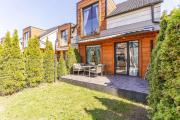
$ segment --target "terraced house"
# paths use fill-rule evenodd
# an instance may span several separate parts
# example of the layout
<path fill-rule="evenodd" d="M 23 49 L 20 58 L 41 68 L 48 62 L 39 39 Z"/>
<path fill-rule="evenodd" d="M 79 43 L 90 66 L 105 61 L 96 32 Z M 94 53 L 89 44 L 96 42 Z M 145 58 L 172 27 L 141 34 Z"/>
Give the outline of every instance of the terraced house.
<path fill-rule="evenodd" d="M 161 4 L 164 0 L 127 0 L 116 5 L 113 0 L 82 0 L 77 3 L 77 32 L 80 38 L 78 44 L 80 53 L 82 57 L 82 62 L 89 64 L 106 64 L 105 72 L 109 74 L 118 74 L 130 76 L 139 76 L 143 78 L 149 65 L 151 52 L 156 42 L 156 38 L 158 34 L 161 10 Z"/>
<path fill-rule="evenodd" d="M 43 50 L 45 47 L 45 43 L 47 39 L 52 42 L 54 49 L 56 52 L 56 54 L 60 55 L 61 53 L 65 56 L 63 57 L 66 58 L 66 53 L 70 45 L 76 48 L 78 47 L 77 44 L 77 32 L 75 25 L 71 23 L 67 23 L 62 25 L 56 26 L 55 27 L 45 30 L 44 30 L 40 28 L 33 27 L 31 26 L 24 29 L 23 30 L 23 49 L 25 49 L 26 48 L 28 44 L 28 40 L 31 38 L 36 36 L 39 37 L 40 41 L 40 48 Z"/>

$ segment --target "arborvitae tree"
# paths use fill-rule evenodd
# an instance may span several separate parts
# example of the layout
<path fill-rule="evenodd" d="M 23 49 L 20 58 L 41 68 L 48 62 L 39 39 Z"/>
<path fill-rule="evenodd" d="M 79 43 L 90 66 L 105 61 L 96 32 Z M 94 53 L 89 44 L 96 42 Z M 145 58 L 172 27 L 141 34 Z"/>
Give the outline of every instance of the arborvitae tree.
<path fill-rule="evenodd" d="M 61 54 L 58 66 L 58 71 L 57 69 L 58 73 L 58 76 L 59 78 L 63 76 L 67 75 L 67 70 L 66 63 L 63 57 L 63 54 Z"/>
<path fill-rule="evenodd" d="M 44 77 L 43 61 L 43 57 L 41 52 L 40 47 L 39 39 L 36 37 L 32 38 L 28 41 L 28 46 L 25 51 L 25 63 L 26 75 L 27 85 L 30 87 L 34 87 L 41 83 L 43 81 Z"/>
<path fill-rule="evenodd" d="M 81 57 L 79 53 L 78 49 L 74 49 L 74 51 L 76 58 L 77 63 L 81 63 Z"/>
<path fill-rule="evenodd" d="M 153 119 L 158 120 L 162 119 L 163 120 L 179 120 L 180 118 L 180 7 L 179 9 L 175 9 L 172 13 L 169 21 L 166 33 L 165 41 L 163 41 L 161 48 L 161 49 L 159 52 L 159 58 L 161 62 L 160 63 L 159 67 L 160 69 L 158 74 L 160 74 L 162 83 L 159 84 L 163 84 L 162 94 L 158 95 L 162 98 L 160 98 L 160 102 L 158 102 L 157 109 L 157 111 L 153 117 Z"/>
<path fill-rule="evenodd" d="M 2 57 L 3 51 L 3 47 L 1 43 L 0 46 L 0 76 L 2 73 L 2 65 L 3 61 Z"/>
<path fill-rule="evenodd" d="M 13 73 L 12 66 L 13 62 L 12 55 L 12 46 L 10 34 L 8 31 L 5 37 L 5 39 L 3 43 L 3 47 L 2 60 L 1 68 L 2 72 L 1 70 L 0 81 L 0 93 L 1 95 L 5 95 L 14 93 L 16 88 L 15 89 L 16 82 L 17 81 L 13 80 L 13 75 L 12 77 Z"/>
<path fill-rule="evenodd" d="M 0 43 L 0 55 L 2 55 L 3 49 L 2 45 Z"/>
<path fill-rule="evenodd" d="M 44 78 L 45 82 L 46 82 L 50 83 L 54 81 L 54 74 L 55 70 L 54 61 L 54 52 L 52 44 L 50 41 L 49 42 L 47 38 L 46 42 L 46 46 L 44 56 Z"/>
<path fill-rule="evenodd" d="M 164 82 L 162 78 L 161 80 L 161 75 L 159 74 L 160 66 L 160 61 L 161 63 L 160 58 L 158 52 L 161 48 L 162 42 L 164 41 L 167 27 L 168 23 L 168 17 L 166 13 L 167 12 L 164 12 L 162 17 L 161 20 L 160 27 L 161 27 L 157 40 L 157 45 L 155 49 L 153 50 L 151 58 L 151 63 L 150 70 L 148 74 L 148 79 L 150 87 L 150 93 L 148 97 L 148 101 L 149 105 L 153 108 L 150 111 L 150 116 L 153 116 L 154 114 L 157 110 L 157 105 L 159 102 L 161 98 L 163 86 L 163 82 Z"/>
<path fill-rule="evenodd" d="M 72 69 L 74 63 L 77 63 L 75 54 L 74 50 L 75 49 L 70 46 L 68 51 L 67 54 L 67 69 L 68 73 L 70 73 Z"/>
<path fill-rule="evenodd" d="M 12 79 L 16 81 L 16 86 L 17 90 L 22 89 L 25 85 L 25 65 L 23 56 L 20 49 L 19 42 L 18 33 L 16 29 L 14 32 L 14 34 L 12 40 L 12 62 L 13 62 L 11 66 L 12 72 L 13 72 L 12 75 Z"/>

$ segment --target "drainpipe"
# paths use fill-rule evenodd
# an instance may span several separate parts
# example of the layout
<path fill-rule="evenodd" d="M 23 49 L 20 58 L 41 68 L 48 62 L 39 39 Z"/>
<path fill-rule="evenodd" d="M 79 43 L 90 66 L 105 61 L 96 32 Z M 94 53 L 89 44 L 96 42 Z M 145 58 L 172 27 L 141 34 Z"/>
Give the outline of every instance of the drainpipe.
<path fill-rule="evenodd" d="M 152 22 L 155 23 L 160 23 L 160 21 L 156 21 L 155 19 L 154 10 L 154 5 L 151 5 L 151 12 Z"/>

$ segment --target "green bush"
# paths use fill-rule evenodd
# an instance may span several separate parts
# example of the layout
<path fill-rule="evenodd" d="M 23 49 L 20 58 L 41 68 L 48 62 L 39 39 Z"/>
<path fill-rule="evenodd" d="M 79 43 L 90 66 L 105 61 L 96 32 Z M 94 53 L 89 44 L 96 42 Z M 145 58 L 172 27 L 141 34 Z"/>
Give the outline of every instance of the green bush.
<path fill-rule="evenodd" d="M 153 120 L 176 120 L 180 119 L 180 113 L 179 115 L 180 107 L 180 59 L 179 54 L 180 56 L 180 8 L 173 11 L 169 18 L 167 26 L 167 29 L 163 29 L 165 28 L 161 26 L 161 29 L 160 33 L 159 38 L 162 41 L 160 46 L 156 53 L 156 56 L 153 56 L 153 65 L 151 66 L 151 70 L 148 78 L 150 82 L 150 90 L 149 101 L 150 105 L 152 108 L 151 116 Z M 163 36 L 161 36 L 161 32 L 163 32 Z M 163 21 L 162 20 L 161 25 Z"/>
<path fill-rule="evenodd" d="M 74 51 L 76 58 L 77 63 L 81 63 L 81 57 L 79 53 L 78 49 L 74 49 Z"/>
<path fill-rule="evenodd" d="M 159 104 L 158 105 L 157 111 L 154 116 L 154 119 L 164 119 L 171 120 L 180 119 L 180 73 L 180 8 L 175 10 L 174 10 L 172 14 L 167 28 L 166 35 L 164 42 L 162 44 L 161 49 L 159 54 L 161 63 L 160 64 L 161 71 L 160 69 L 161 78 L 164 80 L 164 86 L 162 92 L 162 96 Z"/>
<path fill-rule="evenodd" d="M 68 51 L 67 54 L 67 64 L 66 62 L 67 66 L 67 70 L 69 74 L 70 73 L 72 69 L 74 63 L 77 63 L 75 54 L 74 50 L 75 49 L 70 46 Z"/>
<path fill-rule="evenodd" d="M 44 66 L 44 78 L 45 82 L 46 82 L 50 83 L 54 81 L 55 66 L 54 65 L 54 52 L 52 44 L 50 41 L 46 40 L 46 46 L 44 56 L 44 60 L 43 58 L 44 62 L 43 64 Z"/>
<path fill-rule="evenodd" d="M 35 87 L 39 85 L 40 83 L 44 81 L 44 75 L 43 62 L 43 58 L 39 45 L 40 47 L 39 41 L 40 40 L 36 37 L 29 39 L 28 44 L 28 46 L 25 51 L 25 60 L 26 76 L 27 86 L 30 87 Z"/>
<path fill-rule="evenodd" d="M 150 93 L 148 97 L 148 101 L 149 105 L 153 108 L 152 109 L 150 112 L 150 116 L 153 116 L 154 114 L 157 110 L 157 105 L 160 101 L 162 93 L 162 91 L 164 84 L 163 85 L 164 81 L 165 80 L 161 79 L 161 75 L 159 74 L 160 68 L 161 70 L 160 65 L 161 60 L 160 62 L 159 50 L 161 49 L 162 42 L 164 41 L 166 33 L 166 31 L 168 23 L 168 17 L 166 12 L 164 12 L 162 17 L 161 20 L 160 27 L 161 27 L 157 40 L 157 45 L 155 49 L 153 50 L 151 58 L 151 65 L 150 70 L 148 74 L 148 78 L 150 87 Z"/>
<path fill-rule="evenodd" d="M 67 75 L 67 68 L 65 60 L 64 59 L 62 54 L 60 57 L 60 58 L 58 66 L 58 76 L 59 78 L 63 76 Z"/>
<path fill-rule="evenodd" d="M 22 55 L 20 50 L 19 43 L 18 34 L 16 29 L 13 36 L 13 38 L 10 37 L 10 33 L 8 32 L 6 35 L 5 40 L 3 45 L 3 49 L 1 49 L 1 58 L 0 63 L 1 61 L 0 70 L 0 94 L 2 95 L 6 95 L 11 94 L 20 90 L 25 87 L 25 80 L 24 73 L 25 67 Z"/>

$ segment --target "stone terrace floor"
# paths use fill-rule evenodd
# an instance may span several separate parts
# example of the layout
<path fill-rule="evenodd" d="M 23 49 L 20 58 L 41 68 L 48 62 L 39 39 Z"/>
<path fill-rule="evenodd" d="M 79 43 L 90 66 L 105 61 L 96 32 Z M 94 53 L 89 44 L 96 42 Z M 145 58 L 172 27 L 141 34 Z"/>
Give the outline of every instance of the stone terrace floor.
<path fill-rule="evenodd" d="M 148 94 L 149 90 L 148 92 L 148 82 L 145 80 L 140 79 L 142 78 L 136 77 L 124 76 L 120 75 L 110 76 L 111 75 L 107 76 L 104 76 L 90 77 L 79 75 L 70 75 L 62 77 L 65 79 L 69 79 L 71 80 L 83 82 L 90 83 L 94 84 L 101 85 L 114 88 L 127 90 L 130 91 L 134 91 L 136 92 Z"/>

